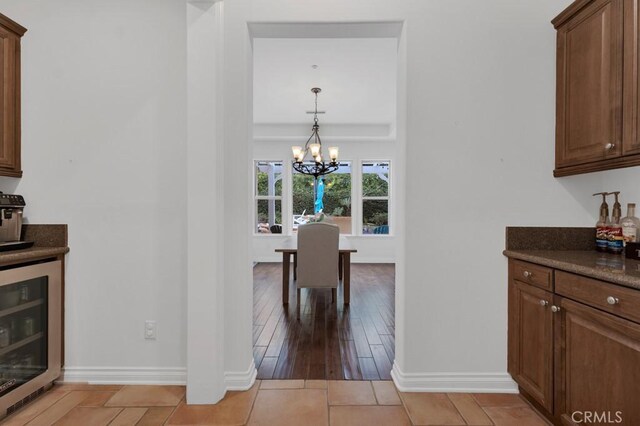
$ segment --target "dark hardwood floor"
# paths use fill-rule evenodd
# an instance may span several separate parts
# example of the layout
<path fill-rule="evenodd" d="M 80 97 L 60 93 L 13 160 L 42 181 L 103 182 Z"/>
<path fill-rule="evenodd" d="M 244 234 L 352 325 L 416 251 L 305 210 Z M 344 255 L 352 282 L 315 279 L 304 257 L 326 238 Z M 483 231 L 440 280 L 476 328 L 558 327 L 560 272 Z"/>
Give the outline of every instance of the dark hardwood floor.
<path fill-rule="evenodd" d="M 394 295 L 395 269 L 393 264 L 353 264 L 351 273 L 351 306 L 343 305 L 341 284 L 338 290 L 338 302 L 332 304 L 330 289 L 302 289 L 300 319 L 296 316 L 296 296 L 295 285 L 291 279 L 289 307 L 283 306 L 281 284 L 282 267 L 280 263 L 259 263 L 254 268 L 254 326 L 253 331 L 254 357 L 259 379 L 389 380 L 395 351 L 394 328 Z"/>

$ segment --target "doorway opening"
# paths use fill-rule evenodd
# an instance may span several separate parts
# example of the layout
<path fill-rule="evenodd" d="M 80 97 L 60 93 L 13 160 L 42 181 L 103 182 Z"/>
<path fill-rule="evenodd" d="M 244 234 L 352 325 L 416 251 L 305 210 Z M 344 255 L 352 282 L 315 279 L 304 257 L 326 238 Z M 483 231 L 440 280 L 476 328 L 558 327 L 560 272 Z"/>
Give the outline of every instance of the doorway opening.
<path fill-rule="evenodd" d="M 252 250 L 253 262 L 253 353 L 259 379 L 360 380 L 390 380 L 395 356 L 395 325 L 396 309 L 395 264 L 401 238 L 399 218 L 403 207 L 395 186 L 401 179 L 395 165 L 402 160 L 402 144 L 398 142 L 398 42 L 402 26 L 398 23 L 340 24 L 252 24 L 253 72 L 253 221 Z M 342 262 L 336 300 L 330 289 L 302 288 L 299 307 L 296 298 L 295 264 L 289 264 L 290 256 L 282 256 L 281 249 L 296 244 L 298 227 L 314 217 L 314 180 L 298 174 L 292 168 L 292 146 L 303 145 L 311 131 L 314 105 L 310 90 L 314 87 L 322 88 L 318 101 L 320 129 L 323 145 L 340 147 L 340 168 L 323 180 L 323 220 L 339 226 L 341 241 L 358 251 L 351 255 L 350 267 Z M 345 286 L 350 289 L 349 303 L 345 303 Z"/>

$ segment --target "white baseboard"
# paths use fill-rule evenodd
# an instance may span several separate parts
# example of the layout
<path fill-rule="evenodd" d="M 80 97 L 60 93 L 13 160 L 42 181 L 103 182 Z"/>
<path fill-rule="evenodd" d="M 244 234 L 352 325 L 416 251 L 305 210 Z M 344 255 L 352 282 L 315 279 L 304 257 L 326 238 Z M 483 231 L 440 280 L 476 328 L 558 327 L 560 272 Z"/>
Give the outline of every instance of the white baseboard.
<path fill-rule="evenodd" d="M 64 367 L 62 375 L 58 382 L 70 383 L 79 382 L 93 384 L 129 384 L 152 385 L 182 385 L 186 384 L 186 368 L 182 367 L 72 367 Z"/>
<path fill-rule="evenodd" d="M 186 385 L 186 368 L 182 367 L 169 368 L 157 367 L 64 367 L 61 377 L 56 382 L 63 383 L 116 384 L 159 385 Z M 224 374 L 226 390 L 246 390 L 252 387 L 256 380 L 257 372 L 253 359 L 245 372 L 228 372 Z"/>
<path fill-rule="evenodd" d="M 467 393 L 471 392 L 476 393 L 518 393 L 517 385 L 508 373 L 403 373 L 395 362 L 394 363 L 391 375 L 396 386 L 401 392 L 462 392 Z"/>
<path fill-rule="evenodd" d="M 254 363 L 253 358 L 250 363 L 249 367 L 246 371 L 242 372 L 225 372 L 224 377 L 226 390 L 239 391 L 247 390 L 251 388 L 255 382 L 257 374 L 257 370 Z"/>

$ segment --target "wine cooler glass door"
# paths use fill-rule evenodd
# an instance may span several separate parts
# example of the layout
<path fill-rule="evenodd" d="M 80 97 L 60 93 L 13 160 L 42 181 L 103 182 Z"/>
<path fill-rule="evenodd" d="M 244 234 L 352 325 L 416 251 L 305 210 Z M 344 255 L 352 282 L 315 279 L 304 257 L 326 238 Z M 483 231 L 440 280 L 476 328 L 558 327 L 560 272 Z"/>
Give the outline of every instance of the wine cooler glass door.
<path fill-rule="evenodd" d="M 14 391 L 18 394 L 25 394 L 29 389 L 25 384 L 32 382 L 40 382 L 44 377 L 59 374 L 60 365 L 60 338 L 52 331 L 60 329 L 60 310 L 57 306 L 60 302 L 60 280 L 53 271 L 60 271 L 60 262 L 50 262 L 30 266 L 0 271 L 0 402 L 4 402 L 4 396 Z"/>

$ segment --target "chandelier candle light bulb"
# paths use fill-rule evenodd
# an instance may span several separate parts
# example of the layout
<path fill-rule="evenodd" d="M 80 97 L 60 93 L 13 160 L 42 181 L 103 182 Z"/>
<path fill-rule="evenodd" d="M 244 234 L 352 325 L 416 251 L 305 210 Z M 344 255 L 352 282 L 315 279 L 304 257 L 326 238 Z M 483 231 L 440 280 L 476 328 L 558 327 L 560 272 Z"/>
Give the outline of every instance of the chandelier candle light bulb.
<path fill-rule="evenodd" d="M 296 161 L 300 161 L 298 159 L 302 158 L 304 153 L 303 152 L 303 148 L 300 146 L 293 146 L 292 148 L 293 156 Z"/>
<path fill-rule="evenodd" d="M 337 161 L 339 152 L 339 148 L 337 147 L 330 147 L 329 150 L 329 154 L 331 161 L 335 163 Z"/>
<path fill-rule="evenodd" d="M 313 157 L 318 157 L 320 153 L 321 145 L 317 143 L 314 143 L 309 145 L 310 150 Z"/>

